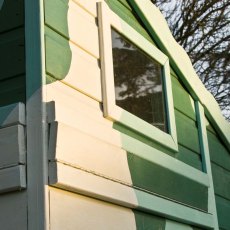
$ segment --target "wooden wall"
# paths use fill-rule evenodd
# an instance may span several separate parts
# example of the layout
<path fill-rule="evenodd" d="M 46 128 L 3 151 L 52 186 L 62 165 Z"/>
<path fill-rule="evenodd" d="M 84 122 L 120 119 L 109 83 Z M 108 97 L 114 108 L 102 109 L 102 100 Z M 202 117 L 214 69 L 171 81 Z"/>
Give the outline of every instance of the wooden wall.
<path fill-rule="evenodd" d="M 202 170 L 197 124 L 193 100 L 185 89 L 175 73 L 171 70 L 179 150 L 176 154 L 139 134 L 103 117 L 102 104 L 100 57 L 96 1 L 70 0 L 66 1 L 58 0 L 45 0 L 45 34 L 46 56 L 46 72 L 47 76 L 46 95 L 47 102 L 54 101 L 48 105 L 48 118 L 50 130 L 49 135 L 49 173 L 50 193 L 51 229 L 61 229 L 65 223 L 71 223 L 73 230 L 78 225 L 85 226 L 86 220 L 82 213 L 78 213 L 76 219 L 72 216 L 66 216 L 61 212 L 68 207 L 78 210 L 78 207 L 91 207 L 86 209 L 95 217 L 87 224 L 88 229 L 94 229 L 93 224 L 97 225 L 99 229 L 130 229 L 109 225 L 119 217 L 124 226 L 136 226 L 131 229 L 143 229 L 143 226 L 160 226 L 164 229 L 167 224 L 167 219 L 135 209 L 138 205 L 135 195 L 134 188 L 158 194 L 196 208 L 207 211 L 207 187 L 174 172 L 169 168 L 167 174 L 164 167 L 157 165 L 146 159 L 136 156 L 124 143 L 124 137 L 131 138 L 133 142 L 145 146 L 153 151 L 161 151 L 163 155 L 171 156 L 174 162 L 180 161 L 200 171 Z M 154 44 L 147 32 L 138 22 L 125 0 L 106 0 L 108 4 L 114 12 L 124 19 L 147 39 Z M 104 207 L 109 212 L 102 214 L 108 222 L 104 223 L 106 227 L 102 225 L 98 210 Z M 159 174 L 165 182 L 156 184 Z M 107 200 L 120 206 L 105 203 L 98 200 Z M 138 176 L 135 172 L 137 168 L 142 172 Z M 97 199 L 88 198 L 78 194 L 83 194 Z M 127 197 L 126 201 L 121 201 L 121 197 Z M 120 217 L 120 211 L 127 219 Z M 194 229 L 187 225 L 184 229 Z M 112 220 L 111 213 L 115 213 Z"/>
<path fill-rule="evenodd" d="M 230 229 L 230 173 L 230 155 L 228 151 L 225 147 L 212 127 L 208 122 L 207 124 L 207 132 L 208 136 L 209 148 L 210 153 L 213 178 L 216 201 L 217 212 L 219 224 L 221 230 L 226 230 Z"/>

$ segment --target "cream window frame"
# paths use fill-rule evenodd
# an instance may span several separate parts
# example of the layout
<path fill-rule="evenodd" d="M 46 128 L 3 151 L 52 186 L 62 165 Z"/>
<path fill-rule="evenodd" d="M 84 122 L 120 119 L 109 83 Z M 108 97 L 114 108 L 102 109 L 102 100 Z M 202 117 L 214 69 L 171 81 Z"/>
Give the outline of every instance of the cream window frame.
<path fill-rule="evenodd" d="M 119 122 L 125 126 L 140 133 L 158 143 L 177 153 L 178 148 L 173 100 L 171 81 L 169 61 L 168 57 L 165 55 L 156 47 L 112 11 L 105 3 L 101 2 L 98 5 L 99 34 L 100 42 L 100 55 L 101 61 L 102 83 L 103 107 L 104 118 L 105 117 L 113 121 Z M 157 128 L 136 116 L 116 105 L 114 85 L 113 56 L 112 58 L 112 47 L 111 28 L 115 29 L 119 33 L 125 37 L 160 64 L 162 65 L 163 73 L 163 85 L 164 91 L 165 109 L 168 128 L 168 133 L 165 132 Z"/>

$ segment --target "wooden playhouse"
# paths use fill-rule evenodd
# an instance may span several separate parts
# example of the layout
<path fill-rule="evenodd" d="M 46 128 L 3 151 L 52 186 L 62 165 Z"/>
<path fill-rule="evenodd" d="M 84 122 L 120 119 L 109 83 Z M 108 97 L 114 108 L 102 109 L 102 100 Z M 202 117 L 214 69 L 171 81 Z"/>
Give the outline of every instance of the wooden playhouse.
<path fill-rule="evenodd" d="M 196 74 L 186 53 L 174 40 L 163 17 L 157 8 L 148 0 L 0 0 L 0 7 L 0 155 L 0 229 L 5 230 L 151 230 L 194 230 L 215 229 L 230 230 L 230 125 L 222 116 L 216 101 L 206 90 Z"/>

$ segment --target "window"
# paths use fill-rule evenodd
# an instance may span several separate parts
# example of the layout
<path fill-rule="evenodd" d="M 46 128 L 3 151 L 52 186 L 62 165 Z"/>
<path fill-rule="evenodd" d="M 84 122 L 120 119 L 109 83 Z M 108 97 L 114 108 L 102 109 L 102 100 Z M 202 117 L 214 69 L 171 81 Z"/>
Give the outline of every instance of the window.
<path fill-rule="evenodd" d="M 99 24 L 102 77 L 103 101 L 103 108 L 104 116 L 111 120 L 119 122 L 128 128 L 132 129 L 175 151 L 178 151 L 177 142 L 171 84 L 169 62 L 168 58 L 163 53 L 109 9 L 105 3 L 99 3 Z"/>

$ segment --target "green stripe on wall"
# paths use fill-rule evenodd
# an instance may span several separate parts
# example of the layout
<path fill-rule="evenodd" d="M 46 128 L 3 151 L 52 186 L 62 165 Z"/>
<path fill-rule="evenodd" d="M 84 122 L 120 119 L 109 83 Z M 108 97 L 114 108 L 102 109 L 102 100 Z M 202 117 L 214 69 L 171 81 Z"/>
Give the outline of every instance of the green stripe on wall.
<path fill-rule="evenodd" d="M 208 200 L 208 188 L 200 184 L 174 172 L 170 171 L 171 170 L 163 167 L 163 166 L 155 164 L 146 160 L 136 156 L 131 153 L 127 153 L 129 167 L 132 179 L 133 185 L 140 188 L 160 195 L 197 208 L 202 210 L 207 211 Z"/>
<path fill-rule="evenodd" d="M 164 230 L 165 228 L 165 224 L 166 220 L 164 218 L 160 217 L 159 217 L 142 212 L 134 210 L 133 210 L 135 217 L 136 225 L 136 229 L 139 230 Z"/>

